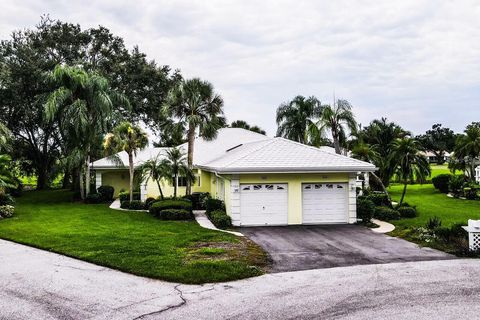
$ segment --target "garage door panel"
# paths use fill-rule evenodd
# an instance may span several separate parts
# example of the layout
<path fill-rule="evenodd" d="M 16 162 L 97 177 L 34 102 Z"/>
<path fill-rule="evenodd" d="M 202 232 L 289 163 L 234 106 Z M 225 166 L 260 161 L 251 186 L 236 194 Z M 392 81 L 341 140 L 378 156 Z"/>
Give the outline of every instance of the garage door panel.
<path fill-rule="evenodd" d="M 303 218 L 303 223 L 308 224 L 335 223 L 344 223 L 348 222 L 348 198 L 347 185 L 343 183 L 316 183 L 311 184 L 302 184 Z"/>
<path fill-rule="evenodd" d="M 241 187 L 240 199 L 241 213 L 241 225 L 247 226 L 250 225 L 286 225 L 288 221 L 288 189 L 286 184 L 242 184 Z"/>

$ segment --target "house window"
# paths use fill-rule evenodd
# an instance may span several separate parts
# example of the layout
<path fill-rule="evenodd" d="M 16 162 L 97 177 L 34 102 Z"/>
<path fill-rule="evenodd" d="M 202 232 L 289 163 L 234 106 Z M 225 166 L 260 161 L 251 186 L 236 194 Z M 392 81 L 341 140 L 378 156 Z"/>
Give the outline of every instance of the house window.
<path fill-rule="evenodd" d="M 262 185 L 254 185 L 253 188 L 253 190 L 258 190 L 262 189 Z"/>
<path fill-rule="evenodd" d="M 246 186 L 241 189 L 246 191 L 249 190 L 250 190 L 250 186 Z"/>
<path fill-rule="evenodd" d="M 343 189 L 343 186 L 341 185 L 337 185 L 337 189 Z"/>
<path fill-rule="evenodd" d="M 304 187 L 305 190 L 309 190 L 313 187 L 311 185 L 307 185 Z"/>
<path fill-rule="evenodd" d="M 268 190 L 274 190 L 274 186 L 272 185 L 267 185 L 264 187 Z"/>
<path fill-rule="evenodd" d="M 284 190 L 285 188 L 281 186 L 277 186 L 277 190 Z"/>
<path fill-rule="evenodd" d="M 187 181 L 185 177 L 178 177 L 178 187 L 186 187 L 187 185 Z"/>
<path fill-rule="evenodd" d="M 315 189 L 319 189 L 323 186 L 321 184 L 315 184 Z"/>

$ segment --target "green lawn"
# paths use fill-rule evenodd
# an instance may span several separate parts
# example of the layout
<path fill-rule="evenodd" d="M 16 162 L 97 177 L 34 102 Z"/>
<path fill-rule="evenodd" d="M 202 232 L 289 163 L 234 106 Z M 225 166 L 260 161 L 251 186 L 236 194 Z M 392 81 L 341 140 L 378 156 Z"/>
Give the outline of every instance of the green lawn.
<path fill-rule="evenodd" d="M 411 205 L 417 206 L 418 214 L 417 218 L 397 220 L 391 222 L 400 229 L 404 228 L 425 226 L 430 217 L 438 216 L 442 222 L 442 226 L 448 227 L 455 223 L 467 223 L 467 219 L 480 219 L 480 201 L 472 200 L 465 200 L 450 198 L 445 194 L 440 193 L 434 188 L 432 184 L 426 184 L 422 185 L 409 185 L 407 189 L 407 193 L 404 201 Z M 399 185 L 395 185 L 389 188 L 393 201 L 399 201 L 403 186 Z"/>
<path fill-rule="evenodd" d="M 148 213 L 126 212 L 109 209 L 107 204 L 91 205 L 71 202 L 71 193 L 61 190 L 55 191 L 27 192 L 17 200 L 16 215 L 12 218 L 0 220 L 0 238 L 6 239 L 52 251 L 134 274 L 171 281 L 187 283 L 200 283 L 226 281 L 259 275 L 263 273 L 262 268 L 266 266 L 267 256 L 260 248 L 251 241 L 227 234 L 203 229 L 195 222 L 162 221 L 152 217 Z"/>
<path fill-rule="evenodd" d="M 441 174 L 451 174 L 451 172 L 448 168 L 448 165 L 446 164 L 441 165 L 431 164 L 430 166 L 431 170 L 431 174 L 430 179 L 435 177 Z"/>

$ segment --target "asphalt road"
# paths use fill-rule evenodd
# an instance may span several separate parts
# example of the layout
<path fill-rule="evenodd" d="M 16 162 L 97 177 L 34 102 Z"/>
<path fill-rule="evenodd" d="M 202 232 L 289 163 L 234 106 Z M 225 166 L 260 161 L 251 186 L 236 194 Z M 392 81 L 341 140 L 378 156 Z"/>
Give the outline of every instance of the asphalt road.
<path fill-rule="evenodd" d="M 478 260 L 445 260 L 367 265 L 271 274 L 240 281 L 199 286 L 183 285 L 142 278 L 87 263 L 59 255 L 0 240 L 0 319 L 227 319 L 453 319 L 478 319 L 480 314 L 480 264 Z"/>
<path fill-rule="evenodd" d="M 304 225 L 300 226 L 276 227 L 258 227 L 240 228 L 240 232 L 244 234 L 261 246 L 268 252 L 273 261 L 271 272 L 295 271 L 313 269 L 384 263 L 451 259 L 455 257 L 440 251 L 425 247 L 421 247 L 405 240 L 373 232 L 366 227 L 354 225 Z"/>

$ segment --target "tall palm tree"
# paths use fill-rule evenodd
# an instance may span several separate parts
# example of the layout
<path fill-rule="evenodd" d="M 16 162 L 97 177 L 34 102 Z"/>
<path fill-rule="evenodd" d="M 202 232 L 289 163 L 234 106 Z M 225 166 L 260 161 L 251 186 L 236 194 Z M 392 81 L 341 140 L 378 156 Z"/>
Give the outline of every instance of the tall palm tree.
<path fill-rule="evenodd" d="M 277 132 L 277 136 L 285 137 L 285 138 L 305 144 L 318 145 L 321 138 L 317 127 L 315 124 L 322 112 L 322 106 L 319 100 L 313 96 L 307 98 L 299 95 L 290 101 L 282 104 L 278 107 L 276 112 Z"/>
<path fill-rule="evenodd" d="M 480 155 L 480 127 L 477 125 L 468 125 L 463 135 L 459 136 L 454 150 L 454 157 L 457 159 L 463 159 L 468 165 L 470 179 L 474 179 L 475 175 L 475 169 L 476 163 Z"/>
<path fill-rule="evenodd" d="M 50 94 L 45 106 L 45 114 L 48 121 L 58 120 L 62 130 L 70 140 L 74 142 L 76 148 L 80 150 L 83 158 L 83 164 L 80 171 L 80 181 L 82 181 L 85 174 L 85 190 L 81 188 L 82 199 L 90 193 L 90 160 L 92 153 L 93 145 L 100 135 L 106 132 L 114 116 L 114 106 L 130 107 L 129 103 L 125 96 L 112 91 L 106 79 L 95 73 L 89 73 L 81 68 L 57 65 L 49 77 L 58 87 L 55 91 Z"/>
<path fill-rule="evenodd" d="M 128 122 L 122 122 L 114 128 L 112 133 L 108 133 L 105 137 L 104 142 L 104 148 L 107 154 L 111 155 L 119 152 L 124 151 L 128 154 L 129 166 L 129 189 L 130 201 L 133 201 L 134 166 L 133 157 L 136 156 L 137 152 L 145 148 L 148 144 L 148 136 L 141 128 Z"/>
<path fill-rule="evenodd" d="M 148 160 L 141 165 L 138 169 L 140 173 L 140 181 L 147 181 L 149 178 L 155 181 L 159 190 L 160 195 L 161 199 L 164 199 L 163 191 L 160 183 L 162 179 L 166 178 L 171 179 L 171 176 L 169 176 L 169 170 L 166 164 L 163 160 L 159 153 L 155 158 Z"/>
<path fill-rule="evenodd" d="M 399 205 L 402 205 L 407 189 L 408 182 L 413 182 L 415 178 L 423 181 L 430 175 L 431 171 L 430 166 L 426 157 L 420 154 L 422 150 L 418 141 L 412 138 L 396 139 L 393 144 L 393 150 L 392 157 L 394 160 L 396 170 L 395 171 L 401 181 L 403 182 L 404 186 Z"/>
<path fill-rule="evenodd" d="M 346 140 L 347 135 L 346 133 L 347 129 L 354 132 L 357 128 L 357 126 L 354 115 L 352 111 L 352 107 L 348 101 L 344 100 L 338 100 L 334 106 L 325 106 L 322 111 L 318 124 L 319 132 L 323 133 L 328 129 L 331 133 L 336 153 L 341 155 L 341 140 Z"/>
<path fill-rule="evenodd" d="M 195 78 L 183 81 L 176 87 L 169 92 L 165 103 L 163 109 L 167 116 L 172 116 L 185 123 L 187 128 L 188 154 L 187 160 L 189 169 L 193 169 L 193 157 L 195 136 L 198 131 L 200 137 L 209 140 L 216 138 L 218 129 L 225 127 L 226 123 L 223 113 L 223 107 L 224 103 L 222 97 L 214 92 L 213 84 L 198 78 Z M 191 185 L 187 184 L 186 194 L 191 194 Z"/>
<path fill-rule="evenodd" d="M 168 178 L 169 176 L 174 187 L 174 197 L 177 198 L 178 180 L 179 177 L 184 177 L 187 181 L 187 186 L 195 181 L 195 176 L 192 170 L 188 165 L 185 155 L 180 149 L 176 148 L 172 148 L 167 151 L 166 156 L 161 165 L 165 167 Z"/>

